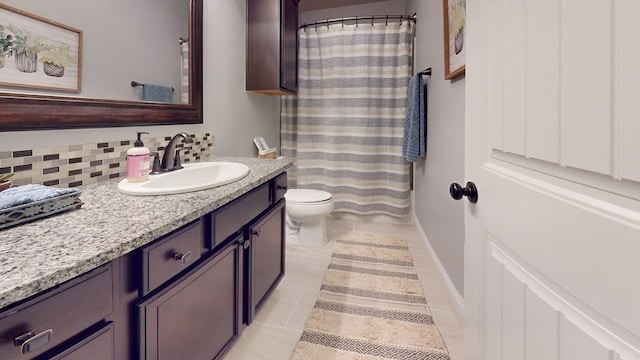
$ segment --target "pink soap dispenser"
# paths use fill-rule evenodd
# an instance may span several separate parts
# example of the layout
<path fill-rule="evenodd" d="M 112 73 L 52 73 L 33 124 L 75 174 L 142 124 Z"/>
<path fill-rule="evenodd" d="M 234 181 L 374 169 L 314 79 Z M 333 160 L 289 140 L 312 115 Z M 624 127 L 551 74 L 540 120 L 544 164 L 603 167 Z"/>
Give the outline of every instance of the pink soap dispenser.
<path fill-rule="evenodd" d="M 134 146 L 127 151 L 126 162 L 126 177 L 128 182 L 142 182 L 148 180 L 150 165 L 149 166 L 150 153 L 149 149 L 145 147 L 141 139 L 141 134 L 149 134 L 146 132 L 137 132 L 137 140 L 135 141 Z"/>

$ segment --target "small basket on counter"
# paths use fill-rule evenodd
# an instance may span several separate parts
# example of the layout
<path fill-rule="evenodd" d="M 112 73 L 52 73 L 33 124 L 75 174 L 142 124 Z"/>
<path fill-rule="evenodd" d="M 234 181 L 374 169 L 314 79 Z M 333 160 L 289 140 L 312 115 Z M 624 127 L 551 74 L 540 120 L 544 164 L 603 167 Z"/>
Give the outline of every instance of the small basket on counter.
<path fill-rule="evenodd" d="M 258 150 L 258 158 L 265 159 L 275 159 L 276 157 L 276 148 L 270 148 L 269 146 L 263 137 L 255 137 L 253 140 Z"/>
<path fill-rule="evenodd" d="M 275 159 L 276 157 L 276 148 L 272 148 L 270 149 L 264 150 L 260 150 L 258 153 L 258 158 L 269 159 Z"/>

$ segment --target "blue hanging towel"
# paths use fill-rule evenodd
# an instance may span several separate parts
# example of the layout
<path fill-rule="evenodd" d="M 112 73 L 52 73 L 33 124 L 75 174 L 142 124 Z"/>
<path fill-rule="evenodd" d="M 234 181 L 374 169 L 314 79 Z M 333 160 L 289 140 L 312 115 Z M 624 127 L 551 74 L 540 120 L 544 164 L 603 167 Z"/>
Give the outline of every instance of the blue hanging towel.
<path fill-rule="evenodd" d="M 426 154 L 426 114 L 425 91 L 423 77 L 420 73 L 415 75 L 409 80 L 409 84 L 404 129 L 402 152 L 403 157 L 408 161 L 415 162 L 417 158 Z"/>
<path fill-rule="evenodd" d="M 164 86 L 148 84 L 143 84 L 143 101 L 150 101 L 170 103 L 173 101 L 173 88 Z"/>

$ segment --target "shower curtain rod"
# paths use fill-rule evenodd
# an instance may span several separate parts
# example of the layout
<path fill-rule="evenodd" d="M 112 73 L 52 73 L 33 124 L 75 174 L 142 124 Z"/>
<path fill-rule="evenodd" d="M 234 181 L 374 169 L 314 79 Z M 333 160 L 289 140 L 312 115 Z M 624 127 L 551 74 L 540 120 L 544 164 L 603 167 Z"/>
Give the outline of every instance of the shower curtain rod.
<path fill-rule="evenodd" d="M 315 26 L 316 28 L 320 25 L 325 26 L 336 23 L 355 22 L 356 26 L 361 21 L 371 21 L 372 26 L 375 20 L 384 20 L 388 24 L 389 20 L 407 20 L 415 22 L 417 21 L 417 12 L 412 15 L 376 15 L 360 17 L 360 16 L 353 17 L 333 18 L 334 19 L 321 20 L 310 23 L 306 23 L 300 26 L 300 29 L 304 29 L 308 27 Z"/>

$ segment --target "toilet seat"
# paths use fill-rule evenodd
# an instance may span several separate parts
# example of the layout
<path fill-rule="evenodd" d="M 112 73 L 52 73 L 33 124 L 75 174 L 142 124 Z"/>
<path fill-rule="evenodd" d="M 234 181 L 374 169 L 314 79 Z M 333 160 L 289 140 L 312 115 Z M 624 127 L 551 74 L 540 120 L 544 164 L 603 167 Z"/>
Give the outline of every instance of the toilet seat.
<path fill-rule="evenodd" d="M 324 203 L 332 201 L 332 194 L 328 192 L 320 190 L 310 189 L 288 189 L 284 196 L 287 202 L 291 204 L 311 204 Z"/>

